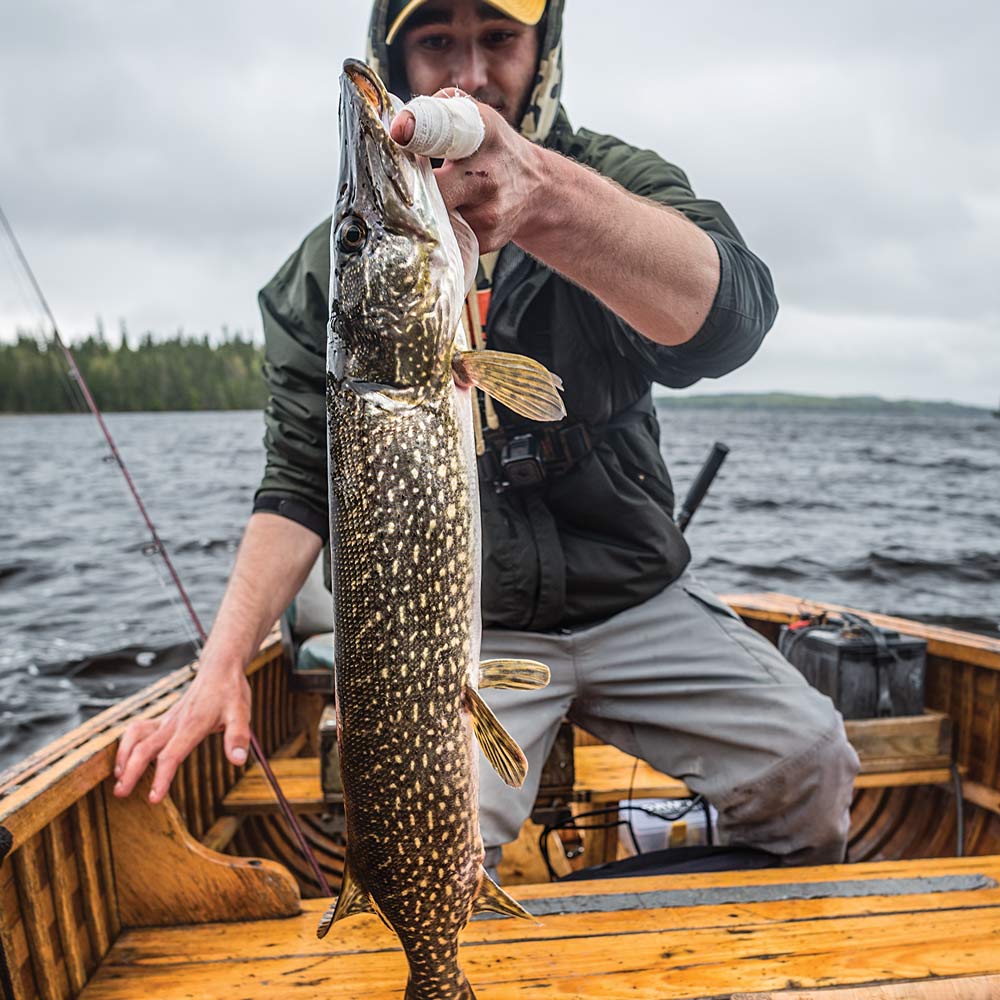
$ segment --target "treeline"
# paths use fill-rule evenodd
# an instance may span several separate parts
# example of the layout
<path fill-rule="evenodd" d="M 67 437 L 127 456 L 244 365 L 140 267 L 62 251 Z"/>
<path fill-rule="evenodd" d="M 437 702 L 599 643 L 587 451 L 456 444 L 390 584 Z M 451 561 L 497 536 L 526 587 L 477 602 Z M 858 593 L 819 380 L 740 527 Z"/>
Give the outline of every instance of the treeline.
<path fill-rule="evenodd" d="M 179 333 L 171 339 L 159 339 L 147 332 L 133 346 L 124 330 L 120 346 L 111 347 L 100 330 L 70 347 L 99 406 L 106 411 L 151 411 L 261 408 L 267 397 L 262 373 L 263 349 L 238 332 L 232 335 L 224 328 L 221 342 L 211 343 L 208 336 L 192 337 Z M 0 343 L 0 413 L 76 412 L 83 407 L 82 398 L 70 375 L 62 352 L 55 343 L 20 331 L 15 343 Z"/>
<path fill-rule="evenodd" d="M 658 404 L 683 407 L 706 407 L 718 409 L 801 409 L 869 412 L 873 413 L 886 412 L 924 414 L 984 415 L 986 411 L 983 407 L 945 401 L 905 400 L 889 400 L 876 396 L 846 396 L 836 397 L 775 392 L 759 393 L 732 393 L 704 395 L 684 395 L 662 390 L 653 390 Z"/>

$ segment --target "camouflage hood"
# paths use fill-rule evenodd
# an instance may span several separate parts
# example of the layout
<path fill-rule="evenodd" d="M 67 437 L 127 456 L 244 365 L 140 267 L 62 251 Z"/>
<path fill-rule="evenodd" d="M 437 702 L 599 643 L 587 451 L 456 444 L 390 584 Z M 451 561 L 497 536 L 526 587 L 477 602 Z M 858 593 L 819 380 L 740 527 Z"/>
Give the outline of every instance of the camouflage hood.
<path fill-rule="evenodd" d="M 540 25 L 541 38 L 539 63 L 530 99 L 520 126 L 520 133 L 530 140 L 542 143 L 547 139 L 558 111 L 562 77 L 562 40 L 561 35 L 564 0 L 549 0 Z M 375 0 L 370 21 L 367 48 L 367 63 L 385 82 L 390 91 L 406 100 L 411 96 L 406 80 L 402 78 L 401 61 L 393 56 L 397 45 L 390 47 L 385 44 L 388 16 L 391 0 Z"/>

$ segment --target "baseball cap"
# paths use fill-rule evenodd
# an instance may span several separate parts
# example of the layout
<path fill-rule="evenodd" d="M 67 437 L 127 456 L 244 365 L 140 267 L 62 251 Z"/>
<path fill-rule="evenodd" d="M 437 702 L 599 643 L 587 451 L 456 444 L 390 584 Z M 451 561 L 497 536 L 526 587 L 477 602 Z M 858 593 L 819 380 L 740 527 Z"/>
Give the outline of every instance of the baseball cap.
<path fill-rule="evenodd" d="M 546 0 L 488 0 L 489 6 L 493 7 L 509 17 L 527 25 L 534 25 L 539 22 L 546 6 Z M 391 45 L 405 22 L 417 9 L 425 4 L 428 0 L 411 0 L 403 4 L 397 15 L 392 19 L 386 38 L 386 43 Z"/>

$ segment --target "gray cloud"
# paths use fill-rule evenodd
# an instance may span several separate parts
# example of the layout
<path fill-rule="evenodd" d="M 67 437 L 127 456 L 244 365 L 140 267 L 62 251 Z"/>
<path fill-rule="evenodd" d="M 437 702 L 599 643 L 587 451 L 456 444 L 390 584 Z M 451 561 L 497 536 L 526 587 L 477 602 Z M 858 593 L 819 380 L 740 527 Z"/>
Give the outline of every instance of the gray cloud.
<path fill-rule="evenodd" d="M 990 0 L 939 5 L 923 0 L 850 1 L 834 5 L 718 0 L 683 7 L 654 0 L 618 0 L 613 14 L 593 0 L 570 0 L 566 18 L 566 104 L 573 122 L 655 149 L 687 170 L 697 192 L 725 203 L 751 245 L 772 266 L 783 307 L 778 325 L 757 358 L 738 374 L 694 391 L 751 388 L 937 397 L 996 404 L 1000 310 L 995 275 L 1000 264 L 1000 137 L 994 105 L 1000 82 L 993 46 L 1000 35 L 1000 8 Z M 326 214 L 336 186 L 336 79 L 344 56 L 362 54 L 368 2 L 152 2 L 132 5 L 46 0 L 7 11 L 0 37 L 0 195 L 68 332 L 83 332 L 100 312 L 111 326 L 124 315 L 133 330 L 257 325 L 255 292 L 309 229 Z M 27 315 L 4 255 L 0 253 L 0 337 Z"/>

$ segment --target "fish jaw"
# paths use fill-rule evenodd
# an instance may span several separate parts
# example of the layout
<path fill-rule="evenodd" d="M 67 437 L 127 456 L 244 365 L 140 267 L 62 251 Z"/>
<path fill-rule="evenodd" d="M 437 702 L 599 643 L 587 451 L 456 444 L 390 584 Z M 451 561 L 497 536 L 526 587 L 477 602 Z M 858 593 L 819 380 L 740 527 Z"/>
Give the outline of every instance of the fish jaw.
<path fill-rule="evenodd" d="M 331 269 L 328 368 L 335 377 L 396 391 L 414 389 L 420 398 L 445 379 L 460 322 L 469 279 L 452 223 L 442 199 L 429 160 L 405 151 L 389 136 L 389 123 L 399 100 L 389 95 L 379 78 L 362 62 L 347 60 L 341 80 L 341 178 L 331 233 Z"/>

